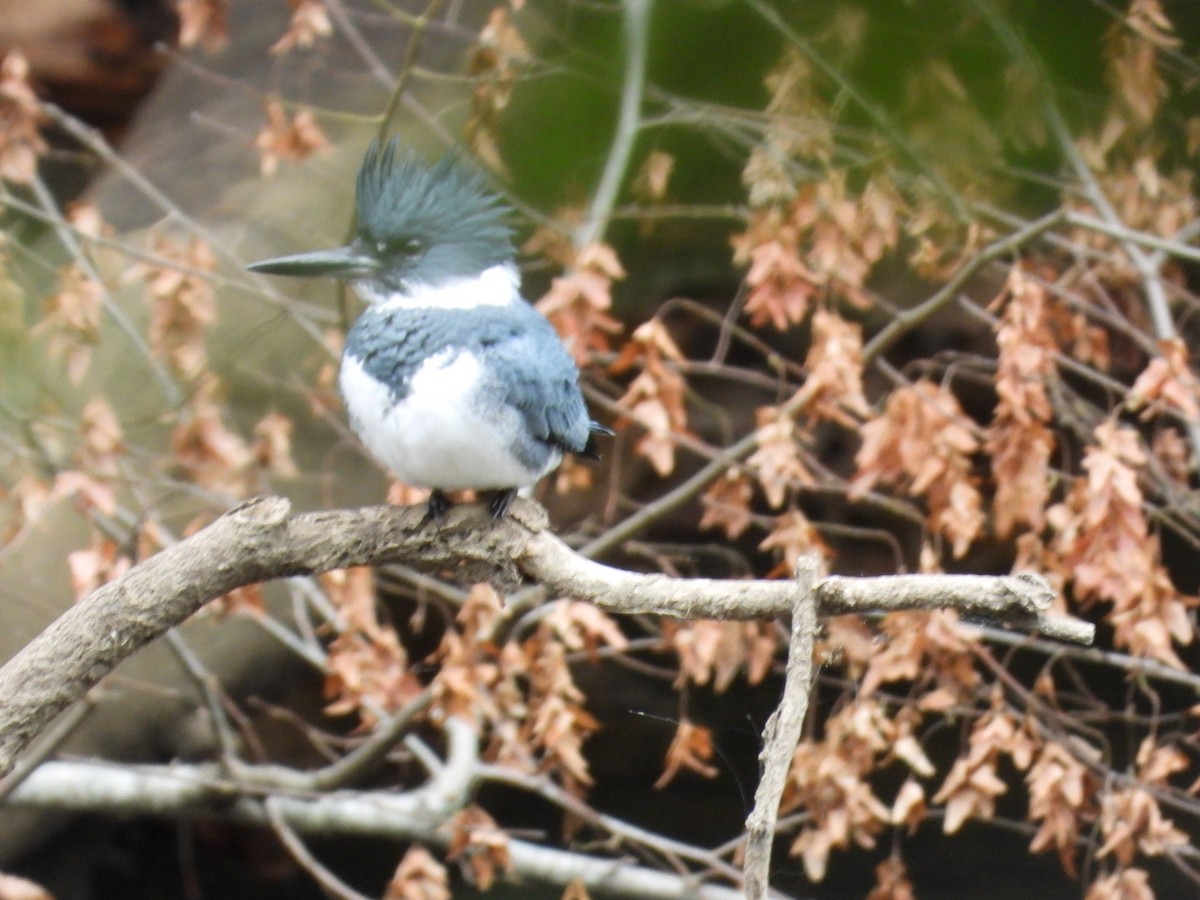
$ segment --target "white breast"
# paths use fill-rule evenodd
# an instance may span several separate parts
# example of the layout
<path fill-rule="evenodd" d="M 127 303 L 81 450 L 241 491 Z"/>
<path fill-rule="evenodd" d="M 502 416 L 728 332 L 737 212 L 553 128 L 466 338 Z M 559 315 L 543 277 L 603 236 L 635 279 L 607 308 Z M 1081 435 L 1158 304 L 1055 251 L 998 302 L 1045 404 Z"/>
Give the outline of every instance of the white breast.
<path fill-rule="evenodd" d="M 339 381 L 353 427 L 370 452 L 404 483 L 415 486 L 451 490 L 523 487 L 531 484 L 561 461 L 556 457 L 542 470 L 530 471 L 510 451 L 520 423 L 516 410 L 490 402 L 480 394 L 481 368 L 478 358 L 466 351 L 448 350 L 429 358 L 413 376 L 409 396 L 394 404 L 386 387 L 366 372 L 356 358 L 344 357 Z"/>

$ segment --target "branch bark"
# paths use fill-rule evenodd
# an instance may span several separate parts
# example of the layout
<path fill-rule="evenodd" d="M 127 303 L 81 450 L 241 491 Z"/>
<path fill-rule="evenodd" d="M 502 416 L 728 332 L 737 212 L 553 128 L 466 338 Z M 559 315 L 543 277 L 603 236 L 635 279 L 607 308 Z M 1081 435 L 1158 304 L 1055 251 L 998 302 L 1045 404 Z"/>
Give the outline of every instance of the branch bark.
<path fill-rule="evenodd" d="M 178 818 L 194 816 L 268 827 L 272 815 L 298 833 L 309 835 L 346 834 L 417 841 L 445 847 L 451 836 L 440 824 L 467 802 L 469 784 L 460 776 L 477 773 L 475 736 L 469 724 L 449 720 L 450 753 L 470 757 L 464 764 L 449 758 L 445 768 L 456 775 L 436 774 L 425 786 L 403 794 L 390 791 L 339 791 L 317 796 L 275 792 L 260 800 L 241 783 L 231 781 L 214 765 L 129 766 L 108 763 L 51 761 L 42 765 L 12 794 L 13 807 Z M 704 883 L 698 877 L 654 870 L 625 859 L 599 858 L 510 838 L 506 847 L 513 870 L 523 878 L 565 886 L 578 878 L 590 892 L 647 899 L 693 897 L 697 900 L 736 900 L 744 895 L 740 890 Z"/>
<path fill-rule="evenodd" d="M 194 535 L 144 561 L 71 607 L 0 670 L 0 776 L 7 775 L 24 749 L 59 714 L 123 660 L 210 601 L 238 587 L 275 578 L 313 574 L 350 566 L 376 566 L 398 562 L 472 581 L 485 580 L 511 586 L 527 575 L 557 593 L 593 602 L 612 613 L 654 613 L 685 618 L 752 619 L 792 614 L 800 586 L 784 581 L 681 579 L 623 571 L 582 558 L 548 530 L 545 512 L 533 502 L 516 502 L 509 517 L 495 523 L 475 507 L 457 507 L 438 527 L 424 524 L 422 508 L 379 507 L 293 514 L 287 499 L 266 496 L 243 504 Z M 1054 592 L 1038 576 L 900 576 L 866 579 L 824 578 L 814 586 L 819 615 L 947 606 L 1003 625 L 1037 630 L 1065 640 L 1090 643 L 1093 629 L 1087 623 L 1045 615 Z"/>
<path fill-rule="evenodd" d="M 820 558 L 814 555 L 799 559 L 795 570 L 798 594 L 792 616 L 791 635 L 783 696 L 765 726 L 763 750 L 760 755 L 762 774 L 756 791 L 754 807 L 746 822 L 745 890 L 748 900 L 765 900 L 770 894 L 770 861 L 779 806 L 786 783 L 791 761 L 803 730 L 813 679 L 813 650 L 818 629 L 816 600 L 814 588 L 821 565 Z"/>

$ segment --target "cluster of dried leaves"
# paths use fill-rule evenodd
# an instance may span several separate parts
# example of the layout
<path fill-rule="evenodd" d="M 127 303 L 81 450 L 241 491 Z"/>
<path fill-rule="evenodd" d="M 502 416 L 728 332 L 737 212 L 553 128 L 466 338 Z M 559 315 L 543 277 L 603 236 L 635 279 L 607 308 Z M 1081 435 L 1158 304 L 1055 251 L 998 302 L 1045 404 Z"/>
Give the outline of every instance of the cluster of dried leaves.
<path fill-rule="evenodd" d="M 808 57 L 790 50 L 768 82 L 767 126 L 743 173 L 752 201 L 747 229 L 734 238 L 734 260 L 746 267 L 744 313 L 753 329 L 807 332 L 809 347 L 794 394 L 756 412 L 755 450 L 709 484 L 700 526 L 720 529 L 734 542 L 757 530 L 759 549 L 780 552 L 779 575 L 798 552 L 817 550 L 833 560 L 827 525 L 806 515 L 822 492 L 839 492 L 851 503 L 900 507 L 922 519 L 919 566 L 928 572 L 1011 541 L 1016 567 L 1037 569 L 1063 587 L 1072 609 L 1100 615 L 1132 673 L 1146 660 L 1186 672 L 1184 652 L 1193 646 L 1197 600 L 1182 589 L 1164 554 L 1163 531 L 1196 551 L 1196 519 L 1176 507 L 1197 484 L 1200 388 L 1195 362 L 1178 330 L 1165 337 L 1154 291 L 1164 286 L 1174 310 L 1194 302 L 1183 273 L 1161 254 L 1150 277 L 1127 242 L 1092 226 L 1065 229 L 1075 255 L 1035 250 L 1007 265 L 1003 289 L 974 308 L 993 322 L 996 353 L 923 364 L 914 378 L 883 368 L 892 385 L 868 403 L 860 316 L 879 307 L 870 280 L 878 263 L 907 247 L 914 271 L 948 277 L 986 242 L 1005 240 L 993 225 L 953 223 L 951 213 L 879 172 L 853 184 L 835 161 L 828 103 Z M 871 848 L 886 829 L 915 830 L 936 810 L 948 835 L 968 821 L 995 819 L 998 798 L 1022 787 L 1008 772 L 1023 774 L 1034 853 L 1053 849 L 1072 878 L 1089 859 L 1090 898 L 1154 896 L 1144 865 L 1152 857 L 1177 855 L 1189 840 L 1160 805 L 1196 810 L 1194 768 L 1168 737 L 1145 734 L 1132 772 L 1113 783 L 1112 755 L 1076 726 L 1061 702 L 1061 678 L 1078 678 L 1070 665 L 1045 671 L 1032 692 L 1000 690 L 983 672 L 996 667 L 980 639 L 941 615 L 891 615 L 873 629 L 858 621 L 829 623 L 826 650 L 831 664 L 846 666 L 861 686 L 797 751 L 787 804 L 805 812 L 793 849 L 814 881 L 823 878 L 833 852 L 853 846 Z M 1116 223 L 1169 240 L 1193 232 L 1197 214 L 1188 168 L 1173 169 L 1160 144 L 1145 139 L 1168 91 L 1161 58 L 1180 44 L 1159 4 L 1137 0 L 1110 33 L 1107 59 L 1116 95 L 1104 124 L 1077 143 L 1098 202 L 1085 190 L 1064 193 L 1063 209 Z M 642 325 L 618 358 L 645 362 L 620 403 L 644 434 L 633 447 L 661 474 L 676 470 L 669 443 L 695 439 L 693 388 L 683 376 L 688 361 L 670 352 L 646 353 L 643 343 L 678 349 L 673 335 Z M 756 684 L 777 647 L 737 640 L 735 624 L 696 623 L 669 630 L 683 677 L 720 690 L 739 674 Z M 921 750 L 921 734 L 951 711 L 969 714 L 962 754 L 943 772 Z M 707 771 L 706 736 L 684 720 L 668 770 Z M 857 434 L 852 469 L 821 457 L 819 424 Z M 879 868 L 875 898 L 913 895 L 898 856 Z M 908 773 L 900 789 L 879 797 L 876 785 L 897 764 Z M 980 412 L 979 381 L 995 399 Z M 762 513 L 785 505 L 789 512 L 776 520 Z M 956 241 L 934 253 L 931 239 Z M 1177 777 L 1186 771 L 1194 783 L 1184 790 Z"/>
<path fill-rule="evenodd" d="M 639 549 L 671 575 L 698 569 L 712 542 L 758 577 L 789 577 L 803 552 L 860 570 L 1008 564 L 1038 570 L 1063 587 L 1070 611 L 1096 617 L 1116 652 L 1109 660 L 1133 680 L 1192 666 L 1196 600 L 1180 587 L 1170 547 L 1200 548 L 1194 500 L 1200 446 L 1200 380 L 1188 348 L 1189 273 L 1154 248 L 1190 235 L 1198 214 L 1189 168 L 1165 150 L 1163 106 L 1179 41 L 1158 0 L 1132 0 L 1105 43 L 1112 98 L 1102 123 L 1070 144 L 1083 166 L 1059 197 L 1065 217 L 1047 234 L 1002 247 L 996 262 L 911 320 L 887 303 L 881 264 L 939 282 L 974 272 L 982 247 L 1003 245 L 1012 225 L 938 193 L 967 175 L 933 153 L 931 178 L 887 157 L 869 167 L 850 163 L 839 128 L 839 86 L 802 50 L 791 46 L 767 79 L 768 100 L 742 174 L 748 200 L 728 257 L 744 274 L 744 302 L 717 311 L 722 331 L 707 359 L 699 321 L 654 316 L 628 329 L 612 315 L 613 293 L 626 274 L 616 248 L 597 239 L 577 244 L 584 212 L 564 209 L 523 248 L 561 271 L 537 303 L 619 411 L 617 425 L 653 477 L 636 500 L 664 517 L 695 497 L 690 548 Z M 1168 720 L 1088 691 L 1076 661 L 1031 644 L 1045 663 L 1032 680 L 1012 674 L 982 634 L 947 613 L 901 613 L 870 622 L 846 616 L 826 623 L 820 650 L 830 711 L 812 722 L 795 754 L 784 803 L 794 816 L 789 849 L 818 882 L 847 850 L 893 848 L 878 864 L 871 900 L 907 900 L 917 891 L 902 852 L 907 836 L 939 825 L 949 841 L 969 822 L 995 822 L 1001 797 L 1021 793 L 1030 852 L 1055 854 L 1068 876 L 1085 879 L 1088 900 L 1154 897 L 1148 865 L 1163 856 L 1198 881 L 1176 814 L 1196 821 L 1198 784 L 1185 711 Z M 53 504 L 69 499 L 96 525 L 92 540 L 69 555 L 70 579 L 80 597 L 172 539 L 155 499 L 193 497 L 191 529 L 220 505 L 301 476 L 290 449 L 294 420 L 273 409 L 235 416 L 209 342 L 221 316 L 214 288 L 219 259 L 203 237 L 163 226 L 123 257 L 93 209 L 80 207 L 67 220 L 89 251 L 64 269 L 30 333 L 79 394 L 77 428 L 33 431 L 30 453 L 6 466 L 4 537 L 11 541 Z M 363 735 L 430 695 L 420 728 L 459 715 L 478 723 L 486 763 L 585 801 L 593 782 L 586 741 L 599 728 L 574 668 L 618 656 L 633 665 L 669 665 L 676 689 L 723 693 L 736 683 L 767 690 L 785 644 L 773 622 L 615 622 L 592 607 L 557 597 L 518 627 L 495 589 L 483 584 L 439 600 L 445 618 L 436 650 L 415 654 L 411 638 L 430 611 L 422 601 L 410 622 L 382 618 L 372 573 L 354 570 L 319 580 L 331 614 L 319 627 L 328 715 L 351 716 Z M 531 53 L 509 8 L 494 11 L 471 56 L 472 100 L 466 140 L 484 164 L 505 171 L 498 127 Z M 149 427 L 116 398 L 89 392 L 100 344 L 113 338 L 112 304 L 131 298 L 151 369 L 179 390 Z M 23 184 L 35 175 L 43 118 L 19 54 L 0 64 L 0 177 Z M 449 860 L 482 889 L 509 871 L 508 834 L 483 808 L 470 807 L 449 823 Z M 314 113 L 269 99 L 256 146 L 264 176 L 329 147 Z M 712 730 L 681 713 L 656 788 L 722 776 Z M 907 86 L 930 116 L 910 124 L 915 144 L 970 106 L 951 65 L 934 62 Z M 872 345 L 884 322 L 915 330 L 955 311 L 987 326 L 927 355 Z M 386 891 L 390 900 L 451 897 L 449 872 L 422 846 L 411 846 Z M 230 39 L 224 1 L 183 0 L 180 44 L 216 51 Z M 291 0 L 292 22 L 272 53 L 312 52 L 334 32 L 325 7 L 315 0 Z M 653 149 L 632 189 L 641 204 L 658 204 L 669 194 L 673 158 Z M 696 371 L 738 390 L 721 433 Z M 305 396 L 317 423 L 337 416 L 325 371 Z M 858 47 L 865 21 L 849 17 L 820 39 Z M 1001 153 L 973 118 L 959 129 L 979 153 Z M 226 608 L 268 616 L 259 592 L 230 597 Z M 1137 743 L 1124 761 L 1109 735 L 1126 718 Z M 592 488 L 587 471 L 564 467 L 559 490 Z M 704 483 L 670 487 L 715 458 L 724 464 Z M 934 753 L 932 735 L 958 729 L 957 751 Z M 1020 65 L 1011 72 L 1014 105 L 1028 99 Z M 895 563 L 863 560 L 893 546 Z M 1051 140 L 1024 125 L 1020 142 Z"/>
<path fill-rule="evenodd" d="M 24 56 L 18 50 L 10 50 L 0 61 L 0 178 L 21 184 L 28 183 L 35 175 L 37 157 L 48 148 L 40 130 L 46 117 L 29 82 L 29 66 Z"/>

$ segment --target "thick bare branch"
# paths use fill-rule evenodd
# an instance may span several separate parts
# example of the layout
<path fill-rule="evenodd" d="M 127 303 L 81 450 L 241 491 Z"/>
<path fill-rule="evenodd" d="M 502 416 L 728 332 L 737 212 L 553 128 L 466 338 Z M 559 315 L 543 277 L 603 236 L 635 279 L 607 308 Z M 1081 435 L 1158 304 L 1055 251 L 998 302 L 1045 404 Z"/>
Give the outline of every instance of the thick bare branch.
<path fill-rule="evenodd" d="M 240 586 L 279 577 L 317 573 L 353 565 L 378 565 L 399 560 L 418 560 L 428 569 L 451 570 L 468 579 L 497 578 L 511 583 L 519 577 L 513 553 L 529 530 L 513 522 L 492 528 L 484 517 L 458 513 L 443 528 L 421 528 L 421 510 L 383 507 L 290 515 L 290 504 L 282 498 L 261 498 L 237 508 L 203 530 L 143 562 L 71 607 L 0 670 L 0 774 L 8 774 L 17 756 L 56 715 L 135 651 L 192 615 L 207 602 Z"/>
<path fill-rule="evenodd" d="M 10 802 L 16 807 L 180 817 L 201 816 L 266 826 L 270 818 L 262 800 L 251 795 L 245 786 L 228 780 L 215 765 L 132 766 L 89 762 L 52 762 L 44 764 L 15 792 Z M 438 825 L 466 802 L 468 782 L 460 774 L 477 774 L 474 733 L 468 723 L 449 721 L 451 756 L 443 770 L 456 773 L 453 778 L 438 772 L 427 785 L 409 793 L 340 791 L 317 796 L 276 793 L 270 795 L 271 813 L 300 834 L 351 834 L 407 840 L 445 846 L 450 833 Z M 652 870 L 624 860 L 592 857 L 510 838 L 506 847 L 514 869 L 523 877 L 564 885 L 579 878 L 590 891 L 603 891 L 610 895 L 652 898 L 696 897 L 700 900 L 732 900 L 743 895 L 737 890 L 698 882 L 689 876 Z M 466 757 L 465 765 L 454 760 L 455 755 Z"/>
<path fill-rule="evenodd" d="M 198 533 L 143 562 L 73 606 L 0 670 L 0 774 L 6 774 L 25 747 L 61 712 L 125 658 L 214 599 L 237 587 L 272 579 L 362 565 L 376 566 L 399 561 L 468 581 L 489 580 L 511 586 L 525 574 L 559 594 L 587 600 L 617 613 L 656 613 L 686 618 L 752 619 L 791 614 L 797 595 L 797 584 L 780 581 L 685 579 L 630 573 L 584 559 L 548 530 L 545 511 L 529 501 L 515 504 L 510 517 L 495 523 L 477 508 L 459 507 L 441 525 L 424 524 L 422 509 L 386 507 L 291 514 L 289 502 L 280 498 L 261 498 L 237 508 Z M 1056 632 L 1065 638 L 1090 642 L 1090 627 L 1081 622 L 1068 626 L 1040 614 L 1053 595 L 1047 585 L 1031 577 L 903 576 L 877 579 L 824 579 L 816 585 L 819 614 L 953 606 L 990 621 Z"/>

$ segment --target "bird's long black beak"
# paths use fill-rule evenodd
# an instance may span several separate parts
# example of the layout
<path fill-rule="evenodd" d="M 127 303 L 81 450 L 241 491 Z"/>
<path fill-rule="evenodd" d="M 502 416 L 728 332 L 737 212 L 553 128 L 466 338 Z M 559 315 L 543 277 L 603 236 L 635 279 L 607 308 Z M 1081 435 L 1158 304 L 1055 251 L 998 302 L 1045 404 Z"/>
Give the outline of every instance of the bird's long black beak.
<path fill-rule="evenodd" d="M 278 257 L 253 263 L 247 266 L 248 270 L 260 273 L 296 277 L 332 277 L 346 279 L 367 276 L 377 271 L 380 265 L 378 260 L 362 253 L 352 246 Z"/>

